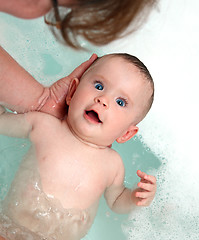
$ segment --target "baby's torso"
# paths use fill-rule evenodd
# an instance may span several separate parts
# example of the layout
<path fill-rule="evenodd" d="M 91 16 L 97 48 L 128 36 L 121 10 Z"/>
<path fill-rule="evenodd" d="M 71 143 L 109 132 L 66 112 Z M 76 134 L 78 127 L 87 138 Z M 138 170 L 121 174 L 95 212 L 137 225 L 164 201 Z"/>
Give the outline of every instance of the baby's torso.
<path fill-rule="evenodd" d="M 60 200 L 55 195 L 55 197 L 44 192 L 42 187 L 41 180 L 35 159 L 35 151 L 32 147 L 22 162 L 13 182 L 8 194 L 4 200 L 3 205 L 3 214 L 0 213 L 0 232 L 3 232 L 8 239 L 17 239 L 26 240 L 28 236 L 34 237 L 35 240 L 40 240 L 44 238 L 62 240 L 68 239 L 69 240 L 78 240 L 84 236 L 90 228 L 93 222 L 98 206 L 98 201 L 87 209 L 64 208 Z"/>
<path fill-rule="evenodd" d="M 83 143 L 74 137 L 71 133 L 69 129 L 64 127 L 58 120 L 47 116 L 46 119 L 42 118 L 38 125 L 34 127 L 30 135 L 30 139 L 33 145 L 23 161 L 6 199 L 4 207 L 7 216 L 20 224 L 34 232 L 41 232 L 54 238 L 53 234 L 57 233 L 56 239 L 66 239 L 62 237 L 67 235 L 67 239 L 78 239 L 86 234 L 92 223 L 96 214 L 99 200 L 104 191 L 112 182 L 116 174 L 117 164 L 114 160 L 113 154 L 113 150 L 108 149 L 100 149 L 94 148 Z M 68 234 L 72 234 L 70 238 Z"/>
<path fill-rule="evenodd" d="M 100 149 L 94 148 L 83 143 L 74 136 L 67 127 L 64 127 L 60 124 L 50 123 L 49 126 L 42 126 L 42 124 L 31 133 L 31 140 L 35 149 L 39 172 L 40 173 L 42 188 L 47 194 L 52 195 L 59 199 L 64 208 L 74 208 L 87 209 L 98 201 L 107 186 L 110 185 L 114 174 L 114 163 L 110 160 L 111 153 L 111 149 Z"/>

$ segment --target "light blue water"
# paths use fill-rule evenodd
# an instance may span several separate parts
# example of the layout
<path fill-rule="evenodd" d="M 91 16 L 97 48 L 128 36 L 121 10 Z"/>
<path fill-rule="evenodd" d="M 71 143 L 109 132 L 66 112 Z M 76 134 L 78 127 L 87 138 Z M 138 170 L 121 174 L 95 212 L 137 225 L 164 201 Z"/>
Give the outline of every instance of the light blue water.
<path fill-rule="evenodd" d="M 0 44 L 27 70 L 39 81 L 44 84 L 49 84 L 71 72 L 74 68 L 76 66 L 88 58 L 93 51 L 101 55 L 100 49 L 87 45 L 91 52 L 77 52 L 57 43 L 48 29 L 43 23 L 42 19 L 27 21 L 17 19 L 0 13 L 0 29 L 1 33 L 0 40 Z M 151 173 L 156 174 L 157 170 L 161 164 L 158 158 L 151 152 L 149 148 L 142 143 L 141 135 L 124 144 L 114 144 L 113 146 L 121 155 L 125 164 L 126 174 L 125 180 L 127 187 L 133 187 L 139 180 L 136 176 L 137 169 Z M 0 136 L 0 197 L 3 198 L 6 193 L 23 156 L 27 150 L 30 144 L 28 140 L 11 138 Z M 122 229 L 126 229 L 128 215 L 119 215 L 112 212 L 107 206 L 103 198 L 102 198 L 96 219 L 89 233 L 85 238 L 85 240 L 108 240 L 112 239 L 117 240 L 122 240 L 126 238 Z"/>
<path fill-rule="evenodd" d="M 142 144 L 139 138 L 135 137 L 134 139 L 125 144 L 120 145 L 118 144 L 114 144 L 114 148 L 120 153 L 123 158 L 126 170 L 126 175 L 125 182 L 128 187 L 132 187 L 138 180 L 136 176 L 136 169 L 141 169 L 147 172 L 156 169 L 160 166 L 160 162 L 154 154 L 147 148 Z M 0 196 L 2 200 L 4 197 L 11 183 L 15 173 L 20 163 L 23 156 L 29 147 L 30 145 L 29 140 L 11 138 L 0 136 L 0 187 L 1 191 Z M 111 239 L 120 240 L 125 239 L 125 235 L 122 231 L 122 226 L 125 225 L 128 215 L 122 215 L 116 214 L 109 209 L 106 204 L 105 200 L 102 198 L 96 219 L 88 235 L 85 239 L 101 240 L 102 239 L 107 240 Z"/>
<path fill-rule="evenodd" d="M 91 52 L 77 52 L 58 44 L 43 23 L 42 19 L 30 21 L 23 21 L 0 14 L 0 42 L 9 53 L 38 80 L 46 85 L 68 74 L 79 64 L 88 58 L 92 52 L 103 54 L 114 52 L 126 52 L 138 56 L 149 68 L 155 81 L 155 101 L 151 110 L 147 117 L 139 126 L 142 139 L 137 138 L 123 145 L 113 145 L 123 156 L 126 169 L 126 180 L 128 186 L 132 186 L 137 180 L 135 176 L 138 167 L 157 175 L 158 189 L 154 203 L 149 208 L 142 208 L 138 211 L 131 214 L 122 216 L 113 214 L 107 207 L 103 199 L 101 203 L 95 223 L 85 240 L 113 239 L 120 240 L 126 239 L 131 240 L 149 239 L 160 240 L 199 240 L 199 195 L 198 186 L 199 178 L 198 151 L 199 121 L 198 106 L 199 98 L 198 91 L 199 87 L 198 76 L 199 48 L 199 16 L 198 12 L 199 6 L 198 0 L 177 0 L 173 1 L 161 0 L 158 9 L 154 11 L 147 22 L 139 31 L 109 45 L 101 48 L 88 47 Z M 22 140 L 0 137 L 0 183 L 4 185 L 1 189 L 1 196 L 6 192 L 7 186 L 11 181 L 14 173 L 27 147 Z M 143 145 L 142 141 L 152 149 L 156 156 L 150 151 Z M 161 161 L 161 166 L 159 161 L 157 155 Z"/>

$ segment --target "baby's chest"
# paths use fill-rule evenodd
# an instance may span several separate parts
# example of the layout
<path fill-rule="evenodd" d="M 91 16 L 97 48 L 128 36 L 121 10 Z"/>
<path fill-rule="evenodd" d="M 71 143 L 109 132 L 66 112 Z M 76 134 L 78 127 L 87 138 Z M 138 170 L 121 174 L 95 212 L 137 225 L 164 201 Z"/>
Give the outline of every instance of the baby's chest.
<path fill-rule="evenodd" d="M 69 148 L 60 149 L 60 151 L 50 151 L 49 154 L 40 155 L 38 160 L 39 170 L 43 187 L 47 192 L 55 194 L 55 190 L 58 194 L 59 193 L 63 192 L 76 195 L 79 194 L 79 196 L 95 193 L 96 197 L 100 197 L 100 196 L 104 191 L 107 185 L 109 177 L 108 165 L 106 165 L 101 157 L 95 155 L 91 153 L 87 154 L 84 150 L 80 151 L 75 150 L 71 147 Z"/>

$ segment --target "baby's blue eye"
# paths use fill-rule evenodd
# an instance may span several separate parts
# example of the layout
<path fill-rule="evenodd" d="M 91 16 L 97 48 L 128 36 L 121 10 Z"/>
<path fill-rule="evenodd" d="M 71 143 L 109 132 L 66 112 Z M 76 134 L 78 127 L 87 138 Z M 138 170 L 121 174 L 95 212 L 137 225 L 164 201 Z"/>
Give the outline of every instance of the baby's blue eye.
<path fill-rule="evenodd" d="M 127 103 L 125 99 L 118 98 L 116 101 L 119 106 L 124 107 L 125 107 Z"/>
<path fill-rule="evenodd" d="M 102 91 L 104 88 L 102 84 L 98 82 L 96 83 L 95 84 L 95 88 L 98 90 Z"/>

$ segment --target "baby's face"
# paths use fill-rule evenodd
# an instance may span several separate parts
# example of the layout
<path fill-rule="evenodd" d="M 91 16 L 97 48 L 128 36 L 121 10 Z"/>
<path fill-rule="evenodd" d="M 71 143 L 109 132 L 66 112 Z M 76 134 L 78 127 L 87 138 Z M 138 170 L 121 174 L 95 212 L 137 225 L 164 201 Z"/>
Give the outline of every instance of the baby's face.
<path fill-rule="evenodd" d="M 113 143 L 115 140 L 119 139 L 127 133 L 130 129 L 134 131 L 134 135 L 137 131 L 135 124 L 137 116 L 142 110 L 147 100 L 150 93 L 150 88 L 146 83 L 138 69 L 134 65 L 119 57 L 106 56 L 94 64 L 83 76 L 69 104 L 68 121 L 69 124 L 72 128 L 75 134 L 83 140 L 101 146 L 107 146 Z"/>

